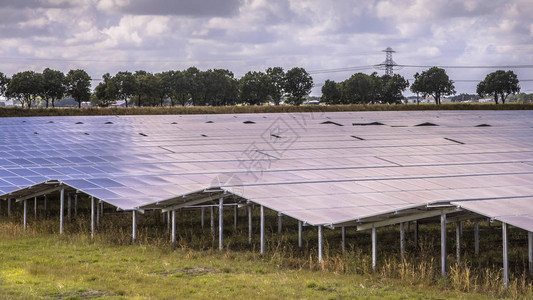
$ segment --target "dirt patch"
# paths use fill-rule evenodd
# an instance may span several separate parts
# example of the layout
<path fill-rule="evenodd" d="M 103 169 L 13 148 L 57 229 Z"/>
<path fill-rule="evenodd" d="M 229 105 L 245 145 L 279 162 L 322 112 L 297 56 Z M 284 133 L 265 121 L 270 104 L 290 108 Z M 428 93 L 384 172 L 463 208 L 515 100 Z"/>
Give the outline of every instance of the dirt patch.
<path fill-rule="evenodd" d="M 91 290 L 87 290 L 69 293 L 57 295 L 52 296 L 52 298 L 57 299 L 93 299 L 105 296 L 110 296 L 113 294 L 112 293 L 105 291 L 95 290 L 89 289 Z"/>
<path fill-rule="evenodd" d="M 158 273 L 159 275 L 170 276 L 183 274 L 181 275 L 195 277 L 202 276 L 208 274 L 222 273 L 220 271 L 213 269 L 199 267 L 195 267 L 193 268 L 187 268 L 178 270 L 174 270 L 166 271 Z"/>

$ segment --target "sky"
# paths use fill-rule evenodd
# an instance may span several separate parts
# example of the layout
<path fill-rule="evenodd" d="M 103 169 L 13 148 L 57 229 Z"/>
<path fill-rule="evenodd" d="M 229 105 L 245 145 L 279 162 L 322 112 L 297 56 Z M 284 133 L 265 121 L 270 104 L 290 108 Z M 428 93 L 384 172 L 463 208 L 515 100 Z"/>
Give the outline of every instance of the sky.
<path fill-rule="evenodd" d="M 287 70 L 293 67 L 303 67 L 312 75 L 315 86 L 311 94 L 319 97 L 324 80 L 344 81 L 356 72 L 384 74 L 383 70 L 372 67 L 385 61 L 384 48 L 391 47 L 395 50 L 393 57 L 396 64 L 421 67 L 404 67 L 394 71 L 412 82 L 414 73 L 424 71 L 430 66 L 531 66 L 513 69 L 520 79 L 523 92 L 533 93 L 533 1 L 528 0 L 310 0 L 107 0 L 0 0 L 0 71 L 9 76 L 21 71 L 30 70 L 40 72 L 47 67 L 65 72 L 71 69 L 85 69 L 93 79 L 100 79 L 104 73 L 114 74 L 120 71 L 144 70 L 155 73 L 170 70 L 184 70 L 193 65 L 202 70 L 218 68 L 231 70 L 238 79 L 249 71 L 263 71 L 269 67 L 279 66 Z M 446 68 L 447 73 L 455 83 L 457 93 L 475 93 L 477 83 L 496 68 Z"/>

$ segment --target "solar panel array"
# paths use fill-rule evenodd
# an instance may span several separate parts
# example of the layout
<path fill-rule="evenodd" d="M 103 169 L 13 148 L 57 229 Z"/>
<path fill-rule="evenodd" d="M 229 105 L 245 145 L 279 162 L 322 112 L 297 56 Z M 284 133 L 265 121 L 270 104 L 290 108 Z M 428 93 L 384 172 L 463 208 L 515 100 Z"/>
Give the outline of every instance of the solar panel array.
<path fill-rule="evenodd" d="M 7 199 L 29 187 L 51 180 L 57 180 L 124 210 L 135 209 L 213 187 L 219 187 L 243 198 L 313 225 L 338 224 L 429 203 L 450 202 L 486 215 L 513 216 L 516 224 L 528 223 L 533 214 L 533 113 L 529 111 L 421 111 L 417 112 L 357 112 L 274 114 L 148 116 L 43 117 L 0 119 L 0 197 Z M 513 206 L 513 211 L 504 211 Z"/>

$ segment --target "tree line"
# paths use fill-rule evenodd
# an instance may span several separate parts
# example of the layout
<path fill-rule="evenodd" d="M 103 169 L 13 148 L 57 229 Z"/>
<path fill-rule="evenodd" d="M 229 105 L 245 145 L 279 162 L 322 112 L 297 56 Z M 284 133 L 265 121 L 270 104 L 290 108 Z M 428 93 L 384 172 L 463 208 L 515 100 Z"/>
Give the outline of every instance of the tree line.
<path fill-rule="evenodd" d="M 247 73 L 240 79 L 236 79 L 231 71 L 223 69 L 217 69 L 202 71 L 193 66 L 185 70 L 172 70 L 155 74 L 140 70 L 134 72 L 122 71 L 114 75 L 107 73 L 103 75 L 100 83 L 91 91 L 91 77 L 83 70 L 72 70 L 65 74 L 59 71 L 47 68 L 41 73 L 30 71 L 19 72 L 9 78 L 0 72 L 0 95 L 18 102 L 24 107 L 31 107 L 39 98 L 45 103 L 46 107 L 54 107 L 56 102 L 65 97 L 72 97 L 80 108 L 83 101 L 90 101 L 97 106 L 108 106 L 115 103 L 119 100 L 125 100 L 125 105 L 146 106 L 180 105 L 213 106 L 242 104 L 258 105 L 273 101 L 278 106 L 282 101 L 296 105 L 302 104 L 305 98 L 310 92 L 313 85 L 313 79 L 305 69 L 296 67 L 285 72 L 281 67 L 272 67 L 263 72 L 251 71 Z"/>
<path fill-rule="evenodd" d="M 41 73 L 26 71 L 16 73 L 10 78 L 0 72 L 0 95 L 18 102 L 28 108 L 39 99 L 43 101 L 46 107 L 54 107 L 56 102 L 66 97 L 72 97 L 80 108 L 83 101 L 90 101 L 97 106 L 108 106 L 124 99 L 126 106 L 133 105 L 137 106 L 190 105 L 201 106 L 208 105 L 213 106 L 243 104 L 258 105 L 271 102 L 277 105 L 284 103 L 301 105 L 313 87 L 313 79 L 305 69 L 296 67 L 285 72 L 281 67 L 271 67 L 263 71 L 250 71 L 238 80 L 230 70 L 216 69 L 202 71 L 193 66 L 185 70 L 171 70 L 155 74 L 141 70 L 133 72 L 121 71 L 113 75 L 107 73 L 103 75 L 100 83 L 91 91 L 91 78 L 84 69 L 70 70 L 67 74 L 47 68 Z M 455 94 L 454 83 L 442 68 L 433 67 L 421 73 L 415 73 L 413 85 L 399 74 L 378 76 L 375 72 L 369 75 L 358 72 L 342 82 L 327 80 L 322 87 L 322 94 L 320 101 L 327 104 L 347 104 L 400 103 L 404 99 L 403 92 L 409 87 L 412 92 L 423 97 L 432 96 L 437 104 L 441 104 L 441 98 Z M 520 92 L 518 77 L 511 71 L 498 70 L 489 74 L 477 85 L 477 92 L 480 97 L 492 95 L 497 105 L 500 99 L 503 104 L 508 96 Z"/>
<path fill-rule="evenodd" d="M 375 72 L 370 75 L 362 73 L 356 73 L 344 81 L 338 83 L 327 79 L 322 88 L 322 94 L 321 101 L 330 104 L 357 104 L 380 103 L 400 103 L 403 98 L 403 93 L 409 86 L 409 82 L 403 77 L 397 74 L 378 76 Z M 449 77 L 444 69 L 436 67 L 432 67 L 425 71 L 414 75 L 414 81 L 410 88 L 413 93 L 425 97 L 430 96 L 434 98 L 436 104 L 441 104 L 441 98 L 456 94 L 454 83 Z M 520 93 L 519 81 L 514 71 L 508 71 L 498 70 L 487 75 L 485 79 L 478 84 L 476 91 L 480 97 L 484 97 L 488 95 L 492 95 L 497 105 L 499 98 L 503 104 L 510 94 Z"/>

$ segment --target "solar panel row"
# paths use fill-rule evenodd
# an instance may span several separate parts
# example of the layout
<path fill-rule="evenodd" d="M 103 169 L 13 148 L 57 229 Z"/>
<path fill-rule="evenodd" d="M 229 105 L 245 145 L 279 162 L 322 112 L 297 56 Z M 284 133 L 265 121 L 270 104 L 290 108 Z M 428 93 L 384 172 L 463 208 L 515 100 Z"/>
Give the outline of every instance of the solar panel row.
<path fill-rule="evenodd" d="M 356 220 L 362 221 L 395 211 L 401 211 L 426 204 L 447 202 L 494 218 L 506 218 L 532 231 L 533 200 L 533 114 L 529 111 L 422 111 L 418 112 L 362 112 L 226 115 L 54 117 L 0 119 L 0 197 L 5 199 L 17 197 L 29 193 L 28 187 L 56 180 L 124 210 L 160 207 L 172 204 L 174 199 L 212 187 L 220 187 L 246 200 L 259 204 L 312 225 L 341 224 Z M 489 199 L 504 199 L 520 206 L 511 212 L 507 212 L 505 202 Z M 439 126 L 415 126 L 428 122 Z M 475 127 L 483 123 L 491 126 Z M 377 122 L 386 125 L 368 125 Z"/>

